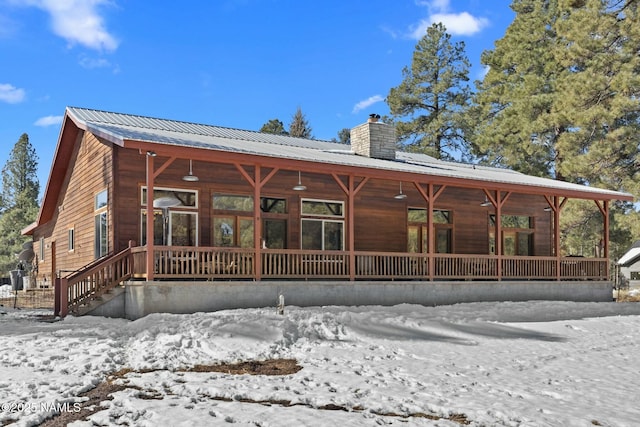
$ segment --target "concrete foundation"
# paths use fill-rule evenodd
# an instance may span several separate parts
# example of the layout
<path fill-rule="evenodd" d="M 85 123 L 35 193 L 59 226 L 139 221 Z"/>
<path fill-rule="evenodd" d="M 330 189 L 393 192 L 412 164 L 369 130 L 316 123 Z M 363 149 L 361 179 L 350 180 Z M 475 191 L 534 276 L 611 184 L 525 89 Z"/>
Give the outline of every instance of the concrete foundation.
<path fill-rule="evenodd" d="M 348 306 L 367 305 L 382 305 L 387 306 L 405 303 L 431 306 L 469 302 L 494 301 L 558 300 L 563 301 L 598 302 L 612 301 L 612 283 L 607 281 L 451 281 L 421 282 L 417 281 L 369 282 L 322 281 L 314 282 L 294 281 L 284 282 L 276 281 L 246 282 L 236 281 L 214 282 L 130 282 L 125 285 L 125 292 L 87 314 L 111 317 L 123 317 L 134 320 L 156 312 L 180 313 L 211 312 L 225 309 L 276 307 L 279 295 L 284 295 L 286 305 L 307 306 L 342 305 Z"/>

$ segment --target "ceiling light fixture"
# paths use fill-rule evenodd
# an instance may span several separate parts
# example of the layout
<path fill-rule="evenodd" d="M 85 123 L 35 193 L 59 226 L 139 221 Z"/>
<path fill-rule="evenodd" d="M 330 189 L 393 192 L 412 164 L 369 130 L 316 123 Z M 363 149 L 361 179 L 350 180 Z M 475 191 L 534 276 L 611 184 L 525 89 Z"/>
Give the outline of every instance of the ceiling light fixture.
<path fill-rule="evenodd" d="M 403 193 L 402 188 L 402 182 L 399 182 L 399 193 L 394 196 L 394 198 L 398 200 L 402 200 L 407 198 L 407 195 Z"/>
<path fill-rule="evenodd" d="M 292 189 L 295 191 L 304 191 L 308 188 L 306 186 L 302 185 L 301 180 L 301 173 L 299 170 L 298 177 L 298 184 L 293 187 Z"/>
<path fill-rule="evenodd" d="M 479 205 L 482 207 L 487 207 L 492 205 L 493 204 L 489 201 L 487 196 L 485 196 L 485 200 Z"/>
<path fill-rule="evenodd" d="M 183 178 L 182 178 L 184 181 L 193 182 L 199 181 L 199 178 L 197 176 L 193 175 L 192 168 L 192 161 L 190 158 L 189 163 L 189 171 L 188 175 L 183 176 Z"/>

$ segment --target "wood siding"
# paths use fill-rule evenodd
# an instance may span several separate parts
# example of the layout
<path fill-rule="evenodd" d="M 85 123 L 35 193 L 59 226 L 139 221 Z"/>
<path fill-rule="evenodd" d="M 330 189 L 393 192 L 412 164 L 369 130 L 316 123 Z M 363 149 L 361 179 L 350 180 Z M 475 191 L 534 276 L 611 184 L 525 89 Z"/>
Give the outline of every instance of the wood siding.
<path fill-rule="evenodd" d="M 94 196 L 102 190 L 109 189 L 108 223 L 109 227 L 109 251 L 115 253 L 127 248 L 130 240 L 140 244 L 141 226 L 141 188 L 146 185 L 146 153 L 116 146 L 89 133 L 80 132 L 63 185 L 57 211 L 52 220 L 34 231 L 35 250 L 37 254 L 39 238 L 45 236 L 47 246 L 55 241 L 57 262 L 56 269 L 63 272 L 76 270 L 94 260 Z M 354 198 L 355 251 L 402 252 L 407 251 L 407 211 L 408 207 L 427 208 L 427 203 L 411 182 L 403 182 L 403 191 L 408 197 L 403 200 L 393 199 L 399 190 L 398 182 L 378 179 L 369 179 Z M 193 173 L 200 178 L 198 182 L 186 182 L 181 179 L 189 171 L 189 160 L 157 156 L 154 161 L 156 171 L 169 161 L 170 165 L 155 178 L 155 186 L 198 191 L 198 246 L 213 247 L 211 201 L 215 193 L 253 196 L 253 188 L 234 164 L 210 163 L 193 159 Z M 326 174 L 302 172 L 302 182 L 308 190 L 300 192 L 292 190 L 298 179 L 298 170 L 280 170 L 262 187 L 261 196 L 286 199 L 288 212 L 277 217 L 287 220 L 287 249 L 300 249 L 300 203 L 303 198 L 344 202 L 345 250 L 351 250 L 348 246 L 348 198 L 328 169 Z M 480 189 L 446 187 L 434 202 L 434 208 L 452 211 L 452 248 L 454 254 L 488 254 L 489 216 L 495 209 L 479 206 L 485 195 Z M 502 214 L 532 216 L 534 220 L 534 256 L 551 256 L 551 215 L 542 209 L 547 205 L 543 197 L 512 193 L 502 208 Z M 51 255 L 39 263 L 39 279 L 51 280 Z M 71 253 L 68 249 L 68 231 L 72 226 L 75 232 L 75 248 Z M 254 177 L 254 166 L 241 165 L 247 176 Z M 266 167 L 261 170 L 262 180 L 272 170 Z M 355 177 L 355 186 L 361 181 L 363 177 Z M 347 176 L 341 176 L 342 182 L 347 184 Z"/>
<path fill-rule="evenodd" d="M 51 221 L 34 231 L 34 251 L 39 254 L 39 242 L 41 237 L 45 237 L 45 259 L 38 262 L 37 280 L 39 284 L 52 283 L 52 275 L 58 271 L 63 276 L 94 260 L 94 198 L 101 190 L 108 190 L 109 202 L 113 199 L 112 186 L 113 178 L 112 147 L 110 143 L 98 140 L 93 134 L 80 132 L 69 164 L 55 212 Z M 114 233 L 112 209 L 108 207 L 109 251 L 113 250 L 112 245 Z M 75 243 L 73 251 L 69 250 L 69 228 L 74 228 Z M 51 251 L 52 247 L 56 250 L 55 259 Z M 51 265 L 54 258 L 57 265 Z"/>

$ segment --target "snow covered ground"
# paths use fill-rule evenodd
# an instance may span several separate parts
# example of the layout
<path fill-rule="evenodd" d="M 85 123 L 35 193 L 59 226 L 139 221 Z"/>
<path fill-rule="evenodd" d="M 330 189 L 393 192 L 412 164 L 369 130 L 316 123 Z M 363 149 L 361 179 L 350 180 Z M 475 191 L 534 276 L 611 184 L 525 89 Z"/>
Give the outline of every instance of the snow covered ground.
<path fill-rule="evenodd" d="M 13 296 L 12 286 L 10 285 L 1 285 L 0 288 L 0 298 L 8 298 Z"/>
<path fill-rule="evenodd" d="M 134 370 L 117 381 L 128 384 L 87 421 L 78 421 L 71 425 L 187 426 L 200 425 L 292 426 L 352 426 L 381 425 L 460 426 L 454 415 L 461 413 L 472 426 L 632 426 L 640 424 L 640 368 L 640 303 L 613 303 L 524 302 L 520 303 L 477 303 L 435 307 L 404 305 L 392 307 L 286 307 L 285 315 L 277 315 L 274 308 L 226 311 L 188 315 L 154 314 L 136 321 L 95 317 L 69 318 L 53 323 L 36 321 L 33 312 L 0 310 L 0 426 L 14 420 L 16 425 L 36 425 L 47 417 L 46 405 L 79 403 L 77 396 L 106 379 L 107 375 L 127 367 Z M 297 373 L 285 376 L 232 375 L 225 373 L 182 372 L 178 369 L 200 364 L 269 359 L 294 357 L 303 368 Z M 429 413 L 434 419 L 414 415 Z M 390 414 L 415 416 L 406 418 Z"/>

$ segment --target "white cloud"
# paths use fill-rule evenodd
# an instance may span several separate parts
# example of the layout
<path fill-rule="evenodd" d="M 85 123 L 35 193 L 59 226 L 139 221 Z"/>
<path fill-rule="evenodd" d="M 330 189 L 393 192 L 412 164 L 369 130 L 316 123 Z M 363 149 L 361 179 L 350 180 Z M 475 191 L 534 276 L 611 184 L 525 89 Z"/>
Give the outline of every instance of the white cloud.
<path fill-rule="evenodd" d="M 453 13 L 449 12 L 450 4 L 450 0 L 441 0 L 421 1 L 417 0 L 416 4 L 420 6 L 425 6 L 429 9 L 429 14 L 427 18 L 422 20 L 417 24 L 410 27 L 410 37 L 417 40 L 421 39 L 426 33 L 427 28 L 436 23 L 441 23 L 445 26 L 448 33 L 452 35 L 458 35 L 469 36 L 477 33 L 487 26 L 489 22 L 486 18 L 473 16 L 468 12 Z"/>
<path fill-rule="evenodd" d="M 27 0 L 26 4 L 40 8 L 49 14 L 51 18 L 52 29 L 55 34 L 65 39 L 72 45 L 77 43 L 92 49 L 112 51 L 118 47 L 118 41 L 107 31 L 102 18 L 97 11 L 100 6 L 112 3 L 108 0 Z"/>
<path fill-rule="evenodd" d="M 91 58 L 84 56 L 82 56 L 79 61 L 79 64 L 84 68 L 89 69 L 109 67 L 111 66 L 111 63 L 107 60 L 103 58 Z"/>
<path fill-rule="evenodd" d="M 0 84 L 0 100 L 8 103 L 13 104 L 21 102 L 25 99 L 25 92 L 23 89 L 17 88 L 9 84 Z"/>
<path fill-rule="evenodd" d="M 380 95 L 375 95 L 357 103 L 354 107 L 352 111 L 352 113 L 356 113 L 362 110 L 367 108 L 376 103 L 380 102 L 384 100 L 384 97 Z"/>
<path fill-rule="evenodd" d="M 430 8 L 432 10 L 441 12 L 445 12 L 449 9 L 450 1 L 451 0 L 435 0 L 427 1 L 423 0 L 419 0 L 415 3 L 421 6 L 426 6 Z"/>
<path fill-rule="evenodd" d="M 426 19 L 421 21 L 411 32 L 411 37 L 418 40 L 424 36 L 428 27 L 435 23 L 442 23 L 445 27 L 448 33 L 452 35 L 464 35 L 469 36 L 477 33 L 487 26 L 489 22 L 486 18 L 475 17 L 466 12 L 456 14 L 448 13 L 439 13 L 431 15 Z"/>
<path fill-rule="evenodd" d="M 45 127 L 54 125 L 58 125 L 62 124 L 63 116 L 46 116 L 41 118 L 40 118 L 33 124 L 41 127 Z"/>

